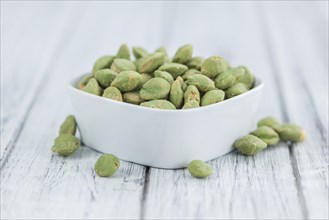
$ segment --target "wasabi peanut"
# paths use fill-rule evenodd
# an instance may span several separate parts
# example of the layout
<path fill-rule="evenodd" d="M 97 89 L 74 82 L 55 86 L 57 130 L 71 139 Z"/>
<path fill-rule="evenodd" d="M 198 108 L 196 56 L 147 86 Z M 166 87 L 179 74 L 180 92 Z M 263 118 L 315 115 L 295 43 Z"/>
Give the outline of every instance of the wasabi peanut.
<path fill-rule="evenodd" d="M 88 74 L 86 75 L 82 78 L 78 84 L 78 87 L 80 90 L 84 90 L 83 89 L 87 84 L 90 79 L 94 77 L 93 76 L 92 74 Z"/>
<path fill-rule="evenodd" d="M 116 57 L 118 58 L 122 58 L 128 60 L 130 60 L 130 51 L 127 45 L 126 44 L 122 44 L 124 45 L 121 45 L 117 53 Z"/>
<path fill-rule="evenodd" d="M 171 103 L 173 103 L 176 108 L 180 108 L 181 107 L 183 103 L 184 93 L 182 89 L 182 83 L 178 80 L 180 79 L 176 79 L 173 83 L 171 87 L 170 93 L 170 97 L 169 99 Z"/>
<path fill-rule="evenodd" d="M 276 127 L 276 130 L 279 134 L 281 140 L 284 141 L 300 142 L 304 140 L 306 136 L 306 133 L 300 126 L 293 124 L 288 123 L 290 124 L 285 124 Z"/>
<path fill-rule="evenodd" d="M 261 126 L 256 129 L 256 130 L 251 133 L 252 134 L 259 138 L 269 145 L 273 145 L 277 144 L 280 140 L 280 138 L 278 134 L 275 130 L 270 127 L 266 126 Z"/>
<path fill-rule="evenodd" d="M 215 87 L 214 83 L 211 79 L 204 75 L 200 74 L 197 74 L 187 77 L 187 79 L 186 83 L 189 85 L 193 85 L 197 87 L 200 92 L 206 92 L 215 89 Z"/>
<path fill-rule="evenodd" d="M 111 176 L 119 169 L 120 165 L 120 161 L 115 155 L 111 154 L 102 154 L 98 159 L 95 164 L 94 169 L 97 175 L 103 177 L 107 177 Z"/>
<path fill-rule="evenodd" d="M 182 75 L 182 78 L 185 80 L 187 80 L 188 77 L 196 74 L 200 74 L 202 73 L 198 70 L 194 69 L 191 69 L 187 71 Z"/>
<path fill-rule="evenodd" d="M 142 81 L 142 77 L 141 76 L 138 72 L 132 71 L 123 71 L 112 81 L 111 86 L 118 88 L 121 92 L 126 92 L 131 91 L 135 89 L 140 85 Z"/>
<path fill-rule="evenodd" d="M 60 155 L 64 156 L 68 156 L 74 153 L 80 146 L 80 141 L 74 136 L 70 134 L 62 134 L 55 139 L 55 142 L 52 148 L 52 151 L 59 154 Z"/>
<path fill-rule="evenodd" d="M 152 108 L 163 109 L 171 110 L 175 110 L 176 108 L 172 103 L 166 100 L 151 100 L 153 101 L 144 102 L 140 104 L 140 106 Z"/>
<path fill-rule="evenodd" d="M 101 87 L 99 85 L 96 79 L 95 78 L 91 78 L 86 85 L 82 90 L 88 93 L 93 94 L 99 96 L 101 95 L 103 91 Z"/>
<path fill-rule="evenodd" d="M 256 154 L 267 147 L 267 144 L 259 138 L 253 135 L 247 135 L 237 140 L 234 144 L 235 148 L 241 153 L 250 156 L 252 156 Z"/>
<path fill-rule="evenodd" d="M 174 56 L 172 61 L 175 63 L 179 63 L 184 64 L 188 62 L 192 57 L 193 49 L 192 45 L 188 44 L 189 45 L 185 45 L 179 48 Z"/>
<path fill-rule="evenodd" d="M 54 144 L 51 149 L 53 152 L 57 153 L 62 156 L 68 156 L 74 153 L 80 146 L 80 140 L 75 137 L 76 129 L 77 126 L 75 118 L 73 115 L 69 115 L 61 125 L 60 128 L 59 132 L 59 136 L 55 139 Z"/>
<path fill-rule="evenodd" d="M 171 74 L 167 72 L 158 70 L 157 69 L 154 73 L 154 77 L 157 77 L 162 78 L 166 80 L 171 84 L 175 81 L 174 80 Z"/>
<path fill-rule="evenodd" d="M 192 100 L 194 100 L 198 102 L 199 104 L 200 102 L 200 95 L 199 91 L 196 86 L 192 85 L 189 85 L 184 93 L 184 102 L 186 103 Z"/>
<path fill-rule="evenodd" d="M 140 96 L 138 91 L 134 91 L 136 92 L 127 92 L 123 94 L 123 101 L 129 103 L 133 104 L 138 105 L 143 102 L 143 101 Z"/>
<path fill-rule="evenodd" d="M 280 125 L 280 123 L 276 118 L 268 116 L 269 117 L 266 117 L 260 120 L 257 124 L 258 127 L 262 126 L 266 126 L 270 127 L 274 129 L 276 127 Z"/>
<path fill-rule="evenodd" d="M 182 64 L 176 63 L 166 63 L 159 67 L 159 70 L 164 71 L 165 71 L 171 74 L 174 79 L 175 79 L 179 76 L 180 76 L 188 70 L 188 67 Z"/>
<path fill-rule="evenodd" d="M 190 59 L 189 59 L 187 63 L 185 64 L 191 69 L 200 70 L 202 65 L 204 61 L 204 58 L 202 57 L 194 57 Z"/>
<path fill-rule="evenodd" d="M 172 106 L 176 109 L 184 109 L 201 107 L 210 105 L 221 102 L 247 92 L 253 88 L 254 82 L 254 77 L 251 73 L 245 66 L 231 67 L 228 61 L 221 57 L 216 55 L 205 58 L 198 56 L 193 56 L 193 46 L 189 44 L 179 47 L 171 59 L 164 47 L 160 47 L 153 52 L 151 52 L 141 47 L 133 47 L 131 52 L 126 44 L 122 44 L 115 55 L 109 55 L 101 57 L 96 61 L 92 69 L 92 73 L 87 75 L 77 83 L 77 87 L 81 90 L 102 97 L 137 105 L 154 108 L 167 109 L 173 109 Z M 147 101 L 158 100 L 154 102 Z"/>
<path fill-rule="evenodd" d="M 225 71 L 229 69 L 229 65 L 228 62 L 221 57 L 219 56 L 214 56 L 207 58 L 203 63 L 201 67 L 201 73 L 206 76 L 210 78 L 212 78 Z"/>
<path fill-rule="evenodd" d="M 188 164 L 187 168 L 191 175 L 198 178 L 204 178 L 210 176 L 212 174 L 213 170 L 211 166 L 207 164 L 200 160 L 194 160 Z"/>
<path fill-rule="evenodd" d="M 144 48 L 138 47 L 133 47 L 133 53 L 136 59 L 143 58 L 141 57 L 146 57 L 149 53 Z"/>
<path fill-rule="evenodd" d="M 166 99 L 170 91 L 170 87 L 171 87 L 169 82 L 162 78 L 153 78 L 151 79 L 145 83 L 140 91 L 140 97 L 145 100 L 151 100 L 162 99 Z"/>
<path fill-rule="evenodd" d="M 105 88 L 109 87 L 111 83 L 116 77 L 118 74 L 118 73 L 110 69 L 101 69 L 103 70 L 99 70 L 94 73 L 94 76 L 97 81 L 100 85 L 101 86 Z"/>
<path fill-rule="evenodd" d="M 73 115 L 69 115 L 65 120 L 60 127 L 59 134 L 60 135 L 65 134 L 69 134 L 74 136 L 76 132 L 76 121 L 74 116 Z"/>
<path fill-rule="evenodd" d="M 115 87 L 114 87 L 111 86 L 104 90 L 104 91 L 102 96 L 106 98 L 107 98 L 118 101 L 122 102 L 123 100 L 122 95 L 120 91 L 120 90 Z"/>
<path fill-rule="evenodd" d="M 248 91 L 248 89 L 246 85 L 242 83 L 238 83 L 232 86 L 227 90 L 226 91 L 225 93 L 228 98 L 232 98 L 232 97 L 240 95 Z"/>
<path fill-rule="evenodd" d="M 95 63 L 92 70 L 93 73 L 99 70 L 103 69 L 110 68 L 112 63 L 115 58 L 114 56 L 103 56 L 99 58 Z"/>
<path fill-rule="evenodd" d="M 190 100 L 192 101 L 188 101 L 187 104 L 186 102 L 182 108 L 183 109 L 188 109 L 200 107 L 199 102 L 198 102 L 195 100 Z"/>
<path fill-rule="evenodd" d="M 135 63 L 134 63 L 129 60 L 117 58 L 115 58 L 111 66 L 111 69 L 116 72 L 119 73 L 123 71 L 129 71 L 127 70 L 136 71 L 136 67 Z"/>
<path fill-rule="evenodd" d="M 141 58 L 144 59 L 138 65 L 138 71 L 141 73 L 149 73 L 154 71 L 155 70 L 165 62 L 165 59 L 166 57 L 164 53 L 155 53 L 145 57 L 145 59 Z"/>
<path fill-rule="evenodd" d="M 209 91 L 204 94 L 201 100 L 201 106 L 205 106 L 217 103 L 223 101 L 225 96 L 225 93 L 221 90 L 214 89 Z"/>

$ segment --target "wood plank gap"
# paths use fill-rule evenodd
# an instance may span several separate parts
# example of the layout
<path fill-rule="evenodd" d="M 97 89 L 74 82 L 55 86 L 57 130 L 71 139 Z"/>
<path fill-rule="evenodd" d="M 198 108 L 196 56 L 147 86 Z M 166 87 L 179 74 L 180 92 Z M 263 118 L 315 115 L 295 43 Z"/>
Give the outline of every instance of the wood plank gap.
<path fill-rule="evenodd" d="M 267 25 L 267 17 L 263 11 L 261 7 L 257 7 L 260 25 L 263 29 L 263 36 L 265 43 L 266 50 L 268 51 L 268 55 L 269 63 L 273 69 L 274 75 L 274 82 L 278 90 L 279 99 L 280 107 L 284 121 L 289 121 L 289 118 L 286 106 L 286 101 L 283 94 L 283 88 L 280 82 L 279 77 L 277 73 L 279 73 L 278 67 L 278 62 L 274 55 L 274 49 L 272 45 L 272 40 L 270 34 L 270 30 Z M 295 149 L 294 151 L 295 145 L 292 143 L 288 144 L 289 152 L 289 156 L 290 160 L 295 181 L 295 185 L 298 192 L 298 196 L 304 219 L 309 219 L 305 197 L 302 188 L 302 184 L 300 179 L 300 175 L 297 164 L 297 160 L 295 156 Z"/>
<path fill-rule="evenodd" d="M 43 71 L 50 74 L 44 74 L 40 79 L 40 83 L 36 88 L 33 95 L 34 98 L 28 105 L 27 111 L 23 114 L 21 122 L 18 126 L 17 131 L 13 135 L 11 142 L 4 148 L 4 152 L 3 156 L 0 160 L 0 171 L 4 167 L 12 151 L 15 147 L 15 145 L 20 136 L 21 133 L 25 125 L 25 122 L 30 113 L 33 106 L 35 102 L 48 83 L 53 69 L 56 64 L 55 59 L 56 57 L 60 56 L 63 46 L 67 45 L 71 41 L 67 39 L 69 35 L 72 40 L 73 34 L 66 34 L 69 32 L 73 33 L 73 32 L 77 27 L 76 23 L 78 22 L 78 19 L 75 19 L 74 22 L 68 23 L 63 30 L 62 34 L 55 47 L 55 49 L 50 58 L 48 62 L 52 62 L 52 65 L 48 65 L 48 67 Z M 71 16 L 71 11 L 75 9 L 72 6 L 66 16 Z"/>
<path fill-rule="evenodd" d="M 140 219 L 145 219 L 145 212 L 146 208 L 145 203 L 147 195 L 149 189 L 150 173 L 150 168 L 151 167 L 147 166 L 145 172 L 145 178 L 143 190 L 141 200 L 141 204 Z"/>

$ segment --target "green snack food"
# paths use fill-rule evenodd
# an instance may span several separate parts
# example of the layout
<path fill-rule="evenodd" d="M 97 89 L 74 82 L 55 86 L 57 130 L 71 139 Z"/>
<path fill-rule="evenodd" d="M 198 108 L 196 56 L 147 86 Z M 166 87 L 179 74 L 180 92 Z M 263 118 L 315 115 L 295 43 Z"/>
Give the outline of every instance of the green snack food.
<path fill-rule="evenodd" d="M 194 160 L 188 164 L 187 168 L 191 175 L 198 178 L 204 178 L 210 176 L 212 174 L 213 170 L 211 166 L 207 164 L 200 160 Z"/>
<path fill-rule="evenodd" d="M 125 59 L 127 60 L 130 60 L 130 52 L 128 46 L 126 44 L 122 44 L 124 45 L 121 45 L 117 53 L 117 56 L 115 57 Z"/>
<path fill-rule="evenodd" d="M 170 102 L 173 103 L 176 108 L 180 108 L 182 106 L 183 102 L 184 93 L 182 89 L 182 85 L 178 78 L 176 79 L 171 86 L 170 94 L 169 99 Z"/>
<path fill-rule="evenodd" d="M 101 86 L 105 87 L 105 88 L 110 86 L 111 82 L 115 79 L 115 77 L 119 74 L 114 71 L 110 69 L 101 69 L 103 70 L 99 70 L 94 73 L 94 77 L 98 82 Z"/>
<path fill-rule="evenodd" d="M 257 137 L 253 135 L 247 135 L 237 140 L 234 144 L 235 148 L 237 148 L 239 152 L 245 155 L 251 156 L 256 154 L 267 147 L 267 145 L 264 141 Z"/>
<path fill-rule="evenodd" d="M 82 89 L 82 91 L 92 94 L 99 96 L 101 95 L 103 91 L 101 87 L 99 85 L 96 79 L 95 78 L 91 78 L 88 82 L 86 86 Z"/>
<path fill-rule="evenodd" d="M 238 83 L 232 86 L 227 90 L 226 91 L 226 97 L 228 98 L 232 98 L 232 97 L 240 95 L 248 91 L 249 90 L 245 84 L 241 83 Z"/>
<path fill-rule="evenodd" d="M 201 67 L 205 59 L 202 57 L 194 57 L 192 58 L 188 61 L 186 65 L 191 69 L 201 70 Z"/>
<path fill-rule="evenodd" d="M 186 102 L 182 108 L 183 109 L 188 109 L 200 107 L 198 101 L 194 100 L 193 100 Z"/>
<path fill-rule="evenodd" d="M 155 51 L 155 52 L 162 53 L 165 55 L 164 63 L 170 63 L 171 61 L 171 60 L 168 55 L 167 50 L 163 47 L 161 47 L 156 50 Z"/>
<path fill-rule="evenodd" d="M 165 63 L 161 66 L 160 66 L 158 70 L 165 71 L 171 74 L 175 80 L 178 76 L 180 76 L 188 70 L 188 67 L 182 64 L 176 63 Z"/>
<path fill-rule="evenodd" d="M 243 73 L 239 72 L 234 73 L 236 74 L 235 78 L 236 76 L 236 83 L 241 83 L 245 84 L 248 89 L 251 89 L 253 85 L 254 81 L 254 77 L 250 72 L 245 66 L 239 66 L 241 67 L 237 67 L 241 70 L 241 69 L 244 70 Z"/>
<path fill-rule="evenodd" d="M 187 71 L 182 75 L 182 78 L 185 80 L 187 80 L 188 77 L 196 74 L 201 74 L 201 72 L 197 70 L 193 69 L 191 69 Z"/>
<path fill-rule="evenodd" d="M 107 177 L 111 176 L 117 171 L 120 166 L 120 161 L 115 155 L 111 154 L 102 154 L 98 159 L 95 164 L 94 169 L 97 175 L 103 177 Z"/>
<path fill-rule="evenodd" d="M 262 140 L 269 145 L 273 145 L 277 144 L 280 140 L 279 136 L 277 132 L 275 132 L 275 130 L 270 127 L 266 126 L 260 126 L 254 131 L 250 134 L 254 135 Z"/>
<path fill-rule="evenodd" d="M 144 48 L 140 47 L 133 47 L 133 53 L 136 59 L 143 58 L 141 57 L 146 57 L 149 53 Z"/>
<path fill-rule="evenodd" d="M 142 79 L 141 83 L 139 87 L 139 89 L 142 88 L 143 85 L 152 78 L 152 75 L 146 73 L 142 73 L 141 75 Z"/>
<path fill-rule="evenodd" d="M 144 102 L 140 104 L 140 106 L 153 108 L 162 109 L 174 110 L 176 109 L 174 105 L 170 102 L 166 100 L 151 100 L 153 101 Z"/>
<path fill-rule="evenodd" d="M 197 74 L 187 77 L 187 79 L 186 83 L 189 85 L 193 85 L 197 87 L 200 92 L 206 92 L 215 89 L 215 87 L 214 83 L 211 79 L 204 75 L 200 74 Z"/>
<path fill-rule="evenodd" d="M 167 56 L 163 53 L 155 53 L 148 56 L 147 56 L 140 59 L 144 59 L 138 64 L 138 71 L 141 73 L 150 73 L 157 69 L 160 66 L 165 62 L 165 57 Z"/>
<path fill-rule="evenodd" d="M 275 131 L 275 127 L 280 126 L 280 123 L 276 118 L 268 116 L 269 117 L 262 118 L 257 124 L 258 127 L 263 126 L 267 126 L 273 128 Z"/>
<path fill-rule="evenodd" d="M 240 67 L 236 67 L 236 68 L 229 69 L 224 72 L 223 72 L 216 76 L 214 80 L 215 84 L 215 87 L 222 90 L 226 90 L 227 89 L 235 84 L 236 84 L 237 78 L 243 75 L 245 71 L 244 69 Z"/>
<path fill-rule="evenodd" d="M 138 72 L 132 71 L 123 71 L 112 81 L 111 86 L 118 88 L 121 92 L 128 92 L 138 88 L 142 81 L 142 76 Z"/>
<path fill-rule="evenodd" d="M 165 53 L 163 54 L 168 55 L 167 50 L 163 47 L 161 47 L 157 49 L 156 48 L 155 52 L 161 53 Z"/>
<path fill-rule="evenodd" d="M 121 73 L 119 72 L 131 70 L 132 71 L 136 71 L 136 66 L 132 61 L 125 59 L 119 58 L 115 58 L 111 66 L 111 69 L 116 72 Z"/>
<path fill-rule="evenodd" d="M 135 60 L 134 62 L 138 71 L 139 71 L 141 64 L 144 63 L 145 60 L 150 56 L 152 56 L 150 54 L 144 57 L 142 57 L 140 58 Z"/>
<path fill-rule="evenodd" d="M 179 48 L 176 52 L 174 56 L 172 61 L 176 63 L 179 63 L 184 64 L 188 62 L 192 57 L 193 49 L 192 45 L 188 44 Z"/>
<path fill-rule="evenodd" d="M 99 70 L 103 69 L 110 68 L 112 63 L 115 58 L 114 56 L 103 56 L 99 58 L 95 63 L 93 67 L 92 73 L 93 71 L 93 73 Z"/>
<path fill-rule="evenodd" d="M 109 86 L 111 87 L 106 88 L 104 91 L 102 96 L 106 98 L 112 99 L 113 100 L 120 101 L 122 102 L 123 100 L 122 95 L 120 91 L 120 90 L 115 87 Z"/>
<path fill-rule="evenodd" d="M 55 139 L 55 142 L 52 148 L 52 151 L 59 154 L 60 155 L 64 156 L 68 156 L 74 153 L 80 146 L 80 141 L 74 136 L 70 134 L 62 134 Z"/>
<path fill-rule="evenodd" d="M 188 86 L 186 83 L 187 82 L 183 82 L 182 88 L 184 92 L 185 92 Z"/>
<path fill-rule="evenodd" d="M 306 134 L 304 130 L 299 126 L 295 124 L 289 123 L 276 127 L 276 130 L 279 134 L 281 140 L 284 141 L 300 142 L 304 140 L 306 136 Z"/>
<path fill-rule="evenodd" d="M 127 92 L 123 94 L 123 98 L 124 102 L 130 103 L 133 104 L 138 105 L 144 101 L 140 98 L 139 91 L 134 91 L 136 92 Z"/>
<path fill-rule="evenodd" d="M 65 120 L 60 127 L 59 134 L 60 135 L 65 134 L 69 134 L 74 136 L 76 132 L 76 121 L 74 116 L 73 115 L 69 115 Z"/>
<path fill-rule="evenodd" d="M 184 83 L 184 79 L 180 76 L 179 75 L 176 79 L 181 85 L 182 87 Z"/>
<path fill-rule="evenodd" d="M 202 98 L 201 101 L 201 106 L 205 106 L 213 104 L 220 102 L 224 100 L 225 95 L 224 91 L 215 89 L 216 90 L 211 90 L 205 93 Z"/>
<path fill-rule="evenodd" d="M 154 73 L 154 76 L 157 77 L 162 78 L 166 80 L 171 84 L 175 81 L 174 80 L 171 74 L 167 72 L 158 70 L 157 69 Z"/>
<path fill-rule="evenodd" d="M 78 84 L 78 88 L 81 90 L 85 87 L 90 79 L 94 77 L 93 76 L 92 74 L 88 74 L 84 76 Z"/>
<path fill-rule="evenodd" d="M 219 56 L 211 56 L 204 61 L 201 67 L 201 73 L 206 76 L 210 78 L 212 78 L 216 76 L 220 73 L 225 71 L 229 69 L 229 65 L 228 62 L 221 57 Z"/>
<path fill-rule="evenodd" d="M 151 79 L 145 83 L 140 91 L 140 97 L 144 100 L 151 100 L 162 99 L 166 99 L 170 91 L 171 86 L 169 82 L 162 78 L 153 78 Z"/>
<path fill-rule="evenodd" d="M 185 104 L 190 101 L 194 100 L 198 102 L 199 105 L 200 101 L 200 93 L 196 86 L 192 85 L 189 85 L 184 93 L 184 102 Z"/>

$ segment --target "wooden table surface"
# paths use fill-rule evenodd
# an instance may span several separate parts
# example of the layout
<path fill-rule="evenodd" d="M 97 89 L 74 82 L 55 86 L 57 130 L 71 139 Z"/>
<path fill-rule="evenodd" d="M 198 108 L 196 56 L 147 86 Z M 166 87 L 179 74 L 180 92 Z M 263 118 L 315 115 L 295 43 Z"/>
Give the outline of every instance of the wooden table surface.
<path fill-rule="evenodd" d="M 27 1 L 1 1 L 1 210 L 1 219 L 40 219 L 124 218 L 133 219 L 176 218 L 209 218 L 302 219 L 328 219 L 328 7 L 328 1 L 250 2 L 104 2 L 61 1 L 55 2 Z M 255 121 L 270 114 L 286 122 L 294 122 L 304 127 L 308 134 L 306 142 L 295 144 L 281 143 L 264 151 L 253 157 L 247 157 L 233 152 L 209 162 L 214 168 L 214 174 L 206 179 L 193 179 L 185 169 L 166 170 L 147 167 L 123 161 L 119 171 L 111 178 L 100 178 L 94 175 L 93 166 L 100 153 L 84 146 L 71 157 L 65 158 L 53 155 L 50 149 L 61 122 L 72 111 L 66 92 L 68 80 L 90 70 L 96 58 L 104 54 L 114 54 L 122 42 L 132 46 L 143 46 L 152 51 L 163 44 L 172 55 L 178 47 L 187 43 L 193 44 L 195 53 L 202 56 L 221 55 L 235 65 L 246 65 L 265 82 L 264 94 Z"/>

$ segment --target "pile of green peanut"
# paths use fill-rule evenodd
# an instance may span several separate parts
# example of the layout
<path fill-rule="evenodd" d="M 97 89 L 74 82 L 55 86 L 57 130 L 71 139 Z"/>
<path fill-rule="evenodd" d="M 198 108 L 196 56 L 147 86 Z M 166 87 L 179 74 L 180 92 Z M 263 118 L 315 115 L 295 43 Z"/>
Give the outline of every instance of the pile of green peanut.
<path fill-rule="evenodd" d="M 279 141 L 283 141 L 300 142 L 304 140 L 306 135 L 305 131 L 299 126 L 295 124 L 290 123 L 282 124 L 276 119 L 272 117 L 266 117 L 262 119 L 257 123 L 258 128 L 252 132 L 248 135 L 244 136 L 237 140 L 234 144 L 235 148 L 241 153 L 245 155 L 252 156 L 256 154 L 270 145 L 276 145 Z"/>
<path fill-rule="evenodd" d="M 298 125 L 289 123 L 285 124 L 281 124 L 278 120 L 272 117 L 268 117 L 261 119 L 258 123 L 258 128 L 250 134 L 240 138 L 234 143 L 235 148 L 241 153 L 245 155 L 252 156 L 264 149 L 269 145 L 275 145 L 281 141 L 299 142 L 304 140 L 306 135 L 304 130 Z M 52 151 L 62 156 L 69 156 L 78 150 L 80 146 L 80 140 L 75 136 L 76 132 L 77 124 L 73 115 L 69 115 L 63 123 L 60 128 L 58 137 L 55 140 Z M 112 176 L 120 167 L 120 162 L 119 158 L 112 154 L 103 154 L 97 160 L 94 167 L 95 173 L 99 176 L 106 177 Z M 211 175 L 213 171 L 212 167 L 206 163 L 200 160 L 194 160 L 188 164 L 187 169 L 193 177 L 204 178 Z"/>
<path fill-rule="evenodd" d="M 240 66 L 233 68 L 226 60 L 219 56 L 212 56 L 206 59 L 198 56 L 192 57 L 193 47 L 189 44 L 183 46 L 178 49 L 172 59 L 168 56 L 165 48 L 162 47 L 151 53 L 140 47 L 133 47 L 132 50 L 135 60 L 131 61 L 131 54 L 127 45 L 123 44 L 119 49 L 115 57 L 110 55 L 101 57 L 95 62 L 91 74 L 84 76 L 77 86 L 79 89 L 88 93 L 118 101 L 152 108 L 173 110 L 176 109 L 187 109 L 214 104 L 241 94 L 246 92 L 253 88 L 254 81 L 254 77 L 245 66 Z"/>

